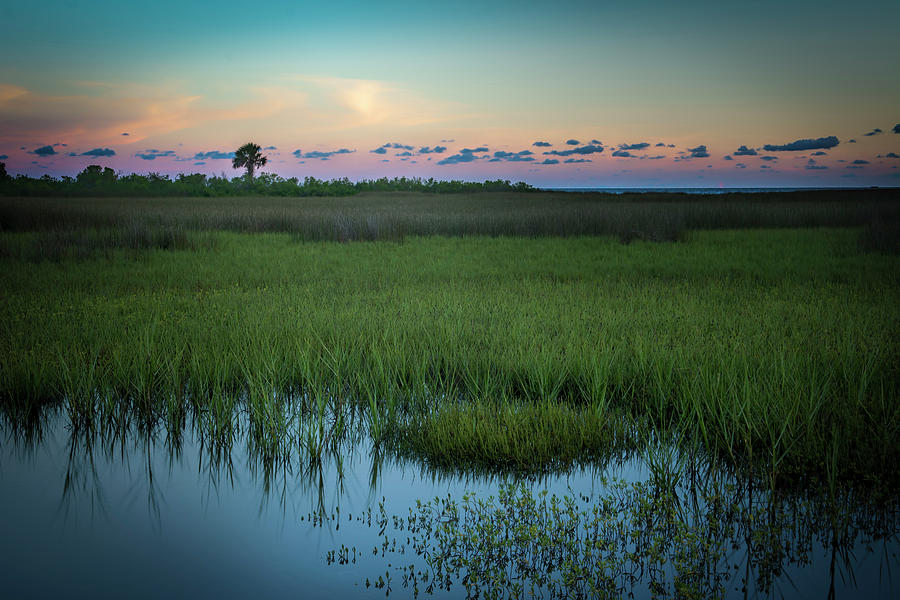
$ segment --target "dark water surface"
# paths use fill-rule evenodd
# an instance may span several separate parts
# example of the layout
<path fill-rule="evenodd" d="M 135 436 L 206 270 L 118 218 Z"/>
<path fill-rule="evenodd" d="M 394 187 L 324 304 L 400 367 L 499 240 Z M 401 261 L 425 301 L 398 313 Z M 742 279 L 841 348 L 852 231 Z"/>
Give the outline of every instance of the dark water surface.
<path fill-rule="evenodd" d="M 380 458 L 368 442 L 347 447 L 316 462 L 266 462 L 238 441 L 224 454 L 205 443 L 199 435 L 186 432 L 178 445 L 164 435 L 102 435 L 90 443 L 72 432 L 64 413 L 50 415 L 38 440 L 28 440 L 8 428 L 3 431 L 0 470 L 0 562 L 2 597 L 304 597 L 321 598 L 414 596 L 412 584 L 404 588 L 401 567 L 427 573 L 439 548 L 430 545 L 429 563 L 404 540 L 417 534 L 424 547 L 433 542 L 421 528 L 415 534 L 401 525 L 420 500 L 449 499 L 462 504 L 466 492 L 484 500 L 496 496 L 511 477 L 441 473 L 413 462 Z M 778 529 L 735 530 L 719 559 L 699 558 L 709 580 L 717 578 L 726 597 L 850 598 L 894 598 L 899 591 L 897 513 L 874 514 L 851 503 L 833 522 L 842 526 L 824 525 L 813 503 L 787 502 L 794 512 L 763 508 L 761 522 L 779 521 Z M 620 480 L 618 491 L 634 501 L 650 489 L 640 482 L 652 482 L 659 469 L 638 456 L 606 467 L 528 480 L 526 489 L 576 498 L 579 509 L 589 509 L 614 492 L 613 477 Z M 694 507 L 686 532 L 695 529 L 701 539 L 682 543 L 701 547 L 710 530 L 707 510 L 690 499 L 681 482 L 681 507 Z M 650 597 L 647 575 L 634 570 L 623 594 Z M 449 578 L 450 591 L 432 588 L 435 597 L 464 598 L 468 594 L 460 579 Z M 669 560 L 664 569 L 665 590 L 675 594 L 676 569 Z M 619 534 L 627 547 L 634 532 L 625 528 Z M 349 565 L 334 557 L 347 547 Z M 405 552 L 385 547 L 399 538 Z M 728 526 L 724 518 L 712 527 L 717 532 Z M 428 597 L 425 584 L 418 586 L 420 597 Z M 683 542 L 668 540 L 675 548 Z"/>

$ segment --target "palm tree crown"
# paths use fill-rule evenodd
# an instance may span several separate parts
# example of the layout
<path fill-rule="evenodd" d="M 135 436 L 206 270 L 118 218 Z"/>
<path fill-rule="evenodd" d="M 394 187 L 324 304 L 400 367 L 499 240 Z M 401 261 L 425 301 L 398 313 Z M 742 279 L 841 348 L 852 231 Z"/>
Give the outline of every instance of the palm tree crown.
<path fill-rule="evenodd" d="M 236 150 L 233 159 L 233 168 L 247 168 L 247 178 L 252 181 L 256 167 L 264 167 L 268 158 L 262 155 L 260 146 L 252 142 L 248 142 Z"/>

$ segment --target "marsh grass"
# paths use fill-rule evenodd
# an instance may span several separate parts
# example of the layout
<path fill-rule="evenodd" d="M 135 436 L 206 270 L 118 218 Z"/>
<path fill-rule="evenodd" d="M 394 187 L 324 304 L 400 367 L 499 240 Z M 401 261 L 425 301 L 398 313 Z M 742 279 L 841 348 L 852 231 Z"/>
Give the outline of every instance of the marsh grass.
<path fill-rule="evenodd" d="M 741 194 L 725 194 L 706 197 L 683 194 L 622 194 L 541 192 L 521 193 L 505 192 L 472 194 L 368 193 L 342 198 L 229 197 L 225 198 L 80 198 L 0 197 L 0 232 L 129 229 L 290 233 L 301 241 L 398 241 L 410 236 L 481 236 L 564 237 L 610 235 L 627 242 L 635 240 L 676 241 L 690 230 L 789 227 L 854 227 L 900 221 L 900 203 L 894 190 L 828 190 L 811 192 Z"/>
<path fill-rule="evenodd" d="M 44 406 L 64 404 L 72 422 L 84 427 L 115 426 L 133 419 L 162 423 L 173 432 L 194 417 L 215 441 L 233 439 L 241 413 L 249 416 L 255 445 L 267 457 L 296 452 L 313 463 L 333 454 L 346 440 L 366 434 L 380 451 L 416 457 L 433 465 L 543 471 L 599 460 L 663 434 L 696 445 L 728 464 L 763 471 L 773 488 L 803 478 L 864 481 L 896 488 L 900 410 L 897 405 L 900 326 L 897 257 L 859 248 L 859 229 L 789 229 L 693 232 L 698 224 L 791 227 L 895 218 L 890 197 L 877 194 L 848 202 L 831 195 L 818 202 L 753 197 L 734 204 L 678 198 L 601 201 L 595 196 L 538 194 L 440 198 L 396 194 L 302 203 L 268 198 L 256 207 L 230 199 L 151 200 L 2 200 L 3 246 L 14 249 L 0 258 L 0 407 L 10 422 L 28 420 Z M 676 224 L 679 242 L 618 241 L 619 232 L 653 230 L 642 221 Z M 309 243 L 307 239 L 361 239 L 352 226 L 339 235 L 329 228 L 342 219 L 362 224 L 378 240 L 391 222 L 393 242 Z M 26 251 L 44 239 L 56 239 L 55 250 Z M 463 236 L 476 233 L 499 237 L 414 237 L 414 232 Z M 285 232 L 250 235 L 210 228 L 254 232 L 273 229 Z M 572 237 L 602 231 L 613 237 Z M 121 218 L 135 229 L 113 229 Z"/>

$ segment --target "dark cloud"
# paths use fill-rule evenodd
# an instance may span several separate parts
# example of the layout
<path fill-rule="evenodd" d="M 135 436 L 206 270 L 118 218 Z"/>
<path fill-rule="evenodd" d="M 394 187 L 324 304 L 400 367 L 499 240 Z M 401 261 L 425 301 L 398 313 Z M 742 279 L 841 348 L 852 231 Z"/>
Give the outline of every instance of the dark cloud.
<path fill-rule="evenodd" d="M 892 132 L 895 134 L 900 134 L 900 123 L 898 123 L 892 128 Z"/>
<path fill-rule="evenodd" d="M 755 149 L 749 148 L 745 145 L 741 145 L 737 150 L 733 152 L 733 156 L 753 156 L 757 155 L 757 151 Z"/>
<path fill-rule="evenodd" d="M 593 161 L 590 159 L 579 159 L 569 158 L 564 161 L 564 163 L 588 163 Z"/>
<path fill-rule="evenodd" d="M 692 158 L 706 158 L 710 156 L 705 145 L 699 145 L 694 148 L 688 148 L 688 153 L 689 151 Z"/>
<path fill-rule="evenodd" d="M 618 150 L 613 152 L 612 151 L 612 156 L 615 157 L 622 157 L 633 158 L 634 156 L 629 152 L 625 150 Z"/>
<path fill-rule="evenodd" d="M 852 139 L 848 140 L 848 143 L 857 143 L 857 140 L 855 139 Z"/>
<path fill-rule="evenodd" d="M 425 154 L 436 153 L 440 154 L 445 152 L 448 149 L 444 146 L 437 145 L 432 148 L 426 147 L 428 146 L 422 147 L 418 150 L 418 154 Z"/>
<path fill-rule="evenodd" d="M 154 160 L 157 158 L 174 157 L 176 153 L 172 150 L 160 151 L 156 149 L 151 149 L 143 152 L 135 154 L 135 156 L 144 160 Z"/>
<path fill-rule="evenodd" d="M 738 168 L 743 169 L 747 168 L 746 164 L 742 163 L 736 163 L 735 168 Z"/>
<path fill-rule="evenodd" d="M 838 145 L 839 141 L 837 137 L 833 136 L 829 136 L 815 139 L 802 139 L 782 145 L 768 144 L 764 145 L 764 150 L 769 152 L 776 151 L 797 151 L 821 149 L 829 149 Z"/>
<path fill-rule="evenodd" d="M 774 161 L 778 160 L 778 157 L 774 156 L 760 156 L 759 159 L 765 161 Z"/>
<path fill-rule="evenodd" d="M 602 142 L 596 139 L 592 139 L 591 142 L 592 145 L 602 146 Z"/>
<path fill-rule="evenodd" d="M 827 154 L 826 152 L 822 151 L 816 151 L 811 154 L 811 156 L 826 156 Z"/>
<path fill-rule="evenodd" d="M 655 144 L 655 147 L 664 147 L 666 146 L 665 143 L 661 142 Z"/>
<path fill-rule="evenodd" d="M 728 155 L 725 155 L 723 158 L 723 160 L 733 161 L 731 160 L 733 160 L 732 156 Z"/>
<path fill-rule="evenodd" d="M 582 143 L 578 140 L 574 139 L 569 139 L 564 143 L 567 145 L 571 145 L 576 146 Z"/>
<path fill-rule="evenodd" d="M 4 160 L 8 159 L 8 155 L 4 154 L 3 154 L 1 155 L 0 156 L 0 160 Z"/>
<path fill-rule="evenodd" d="M 767 165 L 762 165 L 761 164 L 760 169 L 771 169 L 771 166 Z"/>
<path fill-rule="evenodd" d="M 74 152 L 70 152 L 66 155 L 69 157 L 77 157 L 78 155 L 78 154 Z"/>
<path fill-rule="evenodd" d="M 857 165 L 849 165 L 844 168 L 848 169 L 864 169 L 865 167 Z"/>
<path fill-rule="evenodd" d="M 559 164 L 559 160 L 555 159 L 546 159 L 540 163 L 536 163 L 538 164 L 547 165 L 552 165 Z"/>
<path fill-rule="evenodd" d="M 550 155 L 564 157 L 575 155 L 588 155 L 596 153 L 600 153 L 604 151 L 603 147 L 595 145 L 587 145 L 567 150 L 559 151 L 554 150 L 552 151 L 543 152 L 544 155 Z"/>
<path fill-rule="evenodd" d="M 408 157 L 413 156 L 413 153 L 409 151 L 405 151 L 400 153 L 395 154 L 396 157 Z"/>
<path fill-rule="evenodd" d="M 94 148 L 94 149 L 81 153 L 81 156 L 108 157 L 115 156 L 115 150 L 108 148 Z"/>
<path fill-rule="evenodd" d="M 867 136 L 865 137 L 877 135 L 882 133 L 882 129 L 876 128 L 871 131 L 862 135 Z"/>
<path fill-rule="evenodd" d="M 56 150 L 52 146 L 48 145 L 37 148 L 29 153 L 35 154 L 42 157 L 49 156 L 57 154 Z"/>
<path fill-rule="evenodd" d="M 414 149 L 414 146 L 397 143 L 385 143 L 382 147 L 389 149 L 394 149 L 405 150 L 410 151 Z"/>
<path fill-rule="evenodd" d="M 380 147 L 369 151 L 370 153 L 381 154 L 383 154 L 382 155 L 387 153 L 387 149 L 384 147 Z"/>
<path fill-rule="evenodd" d="M 895 159 L 900 158 L 900 155 L 897 154 L 893 152 L 891 152 L 886 155 L 884 155 L 888 158 L 893 158 Z M 5 154 L 2 158 L 6 158 Z"/>
<path fill-rule="evenodd" d="M 814 159 L 810 158 L 804 169 L 811 170 L 827 170 L 829 167 L 822 165 L 818 165 Z"/>
<path fill-rule="evenodd" d="M 854 160 L 852 164 L 857 165 L 866 165 L 871 163 L 867 160 L 859 159 L 855 160 Z"/>
<path fill-rule="evenodd" d="M 486 147 L 481 146 L 473 149 L 467 148 L 460 149 L 460 153 L 465 154 L 471 154 L 484 152 L 488 152 L 490 150 Z"/>
<path fill-rule="evenodd" d="M 620 144 L 619 147 L 620 150 L 642 150 L 650 146 L 650 144 L 645 142 L 630 144 Z"/>
<path fill-rule="evenodd" d="M 452 155 L 435 163 L 439 165 L 451 165 L 471 162 L 487 157 L 481 156 L 476 156 L 472 150 L 469 150 L 468 152 Z"/>
<path fill-rule="evenodd" d="M 304 159 L 314 159 L 327 160 L 334 155 L 338 155 L 354 153 L 356 151 L 344 148 L 331 151 L 316 151 L 308 152 L 302 155 Z M 294 154 L 295 156 L 300 157 L 300 150 L 296 150 Z"/>
<path fill-rule="evenodd" d="M 206 165 L 206 162 L 200 161 L 196 162 L 194 162 L 194 165 L 197 166 L 201 166 Z"/>
<path fill-rule="evenodd" d="M 229 160 L 234 158 L 234 152 L 209 151 L 207 152 L 201 152 L 197 153 L 193 156 L 193 160 Z"/>
<path fill-rule="evenodd" d="M 537 141 L 533 143 L 533 146 L 538 147 L 548 147 L 552 146 L 552 144 L 544 141 Z"/>
<path fill-rule="evenodd" d="M 656 160 L 663 159 L 666 157 L 663 155 L 658 155 L 654 156 L 651 156 L 645 157 L 649 160 Z"/>
<path fill-rule="evenodd" d="M 268 146 L 262 149 L 266 150 L 277 150 L 277 147 L 273 146 Z"/>
<path fill-rule="evenodd" d="M 511 162 L 530 162 L 535 160 L 532 156 L 533 152 L 529 150 L 525 150 L 518 152 L 514 152 L 498 151 L 494 152 L 494 158 L 489 162 L 495 162 L 503 160 Z"/>
<path fill-rule="evenodd" d="M 123 136 L 129 136 L 130 134 L 126 132 L 124 132 L 119 135 Z"/>

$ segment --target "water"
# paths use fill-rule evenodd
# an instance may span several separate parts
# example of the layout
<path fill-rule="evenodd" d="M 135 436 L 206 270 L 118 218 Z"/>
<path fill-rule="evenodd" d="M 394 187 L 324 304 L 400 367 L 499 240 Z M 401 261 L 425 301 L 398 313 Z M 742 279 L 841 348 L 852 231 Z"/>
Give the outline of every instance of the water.
<path fill-rule="evenodd" d="M 379 578 L 391 577 L 391 596 L 413 597 L 412 587 L 403 587 L 401 569 L 408 565 L 427 572 L 427 563 L 408 546 L 403 554 L 383 544 L 417 535 L 424 544 L 434 544 L 436 534 L 396 527 L 417 507 L 417 500 L 449 499 L 461 505 L 464 493 L 474 493 L 476 499 L 496 498 L 510 477 L 437 472 L 413 461 L 392 459 L 372 450 L 371 443 L 349 444 L 315 462 L 270 460 L 256 454 L 239 440 L 227 452 L 188 429 L 180 440 L 135 431 L 89 439 L 73 433 L 63 413 L 49 414 L 38 439 L 27 440 L 6 426 L 0 456 L 0 556 L 4 597 L 189 597 L 301 596 L 314 598 L 381 597 L 389 590 L 376 586 Z M 722 586 L 728 597 L 743 597 L 741 578 L 762 579 L 765 570 L 776 567 L 769 592 L 784 597 L 826 597 L 833 584 L 836 597 L 895 598 L 898 586 L 887 573 L 898 574 L 897 514 L 881 516 L 849 508 L 843 543 L 833 554 L 833 528 L 822 526 L 814 505 L 807 500 L 782 505 L 795 507 L 777 519 L 793 526 L 793 533 L 780 530 L 778 543 L 751 542 L 751 561 L 744 545 L 727 543 L 726 554 L 711 567 L 728 575 Z M 527 481 L 527 489 L 576 498 L 579 508 L 588 510 L 616 492 L 632 504 L 652 495 L 640 485 L 660 478 L 659 455 L 647 455 L 651 460 L 625 458 L 615 464 Z M 708 505 L 678 488 L 684 511 L 706 516 Z M 451 580 L 450 592 L 434 589 L 435 598 L 465 598 L 467 593 L 459 580 Z M 351 547 L 354 561 L 342 565 L 328 553 Z M 709 531 L 701 520 L 688 518 L 687 533 Z M 629 588 L 639 597 L 647 597 L 646 577 Z M 772 514 L 757 491 L 755 500 L 765 520 Z M 676 572 L 668 565 L 662 579 L 671 587 Z M 750 597 L 767 595 L 754 583 L 747 592 Z M 747 533 L 763 539 L 773 531 L 761 530 Z M 783 557 L 774 549 L 788 545 L 794 548 Z M 805 554 L 809 564 L 790 564 Z M 710 568 L 708 557 L 698 558 Z"/>
<path fill-rule="evenodd" d="M 541 188 L 547 191 L 598 192 L 615 194 L 638 193 L 662 193 L 667 194 L 674 193 L 698 195 L 713 195 L 739 193 L 761 193 L 815 191 L 832 190 L 857 190 L 870 188 L 830 187 L 819 188 L 815 187 L 754 187 L 749 188 L 733 187 L 634 187 L 630 188 L 602 187 L 574 188 L 550 187 L 552 188 Z"/>

